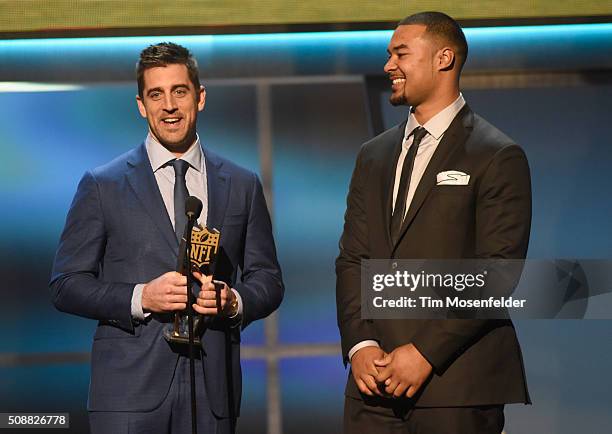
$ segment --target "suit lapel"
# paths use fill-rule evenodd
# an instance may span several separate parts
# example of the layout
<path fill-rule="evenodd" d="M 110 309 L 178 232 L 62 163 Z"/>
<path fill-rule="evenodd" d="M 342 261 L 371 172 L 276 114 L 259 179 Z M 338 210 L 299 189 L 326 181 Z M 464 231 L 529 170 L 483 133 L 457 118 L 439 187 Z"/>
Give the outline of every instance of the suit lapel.
<path fill-rule="evenodd" d="M 223 170 L 223 161 L 214 153 L 207 149 L 203 149 L 205 159 L 206 169 L 208 200 L 208 212 L 206 226 L 209 228 L 221 229 L 229 198 L 231 179 L 230 175 L 227 171 Z"/>
<path fill-rule="evenodd" d="M 178 242 L 171 221 L 169 217 L 160 192 L 147 154 L 145 145 L 143 144 L 136 149 L 128 159 L 128 171 L 126 176 L 131 187 L 151 218 L 158 227 L 160 232 L 174 253 L 177 254 Z"/>
<path fill-rule="evenodd" d="M 394 251 L 425 201 L 431 190 L 436 185 L 437 179 L 437 173 L 439 173 L 451 158 L 454 151 L 464 144 L 472 128 L 473 114 L 466 104 L 459 112 L 448 128 L 433 155 L 418 185 L 403 223 L 397 243 L 393 248 Z"/>
<path fill-rule="evenodd" d="M 380 183 L 381 192 L 380 196 L 381 202 L 379 209 L 381 209 L 383 214 L 382 219 L 386 236 L 386 242 L 391 247 L 391 240 L 390 231 L 393 190 L 397 161 L 401 152 L 406 121 L 397 126 L 397 130 L 392 136 L 389 141 L 389 145 L 392 146 L 393 158 L 389 160 L 387 148 L 383 150 L 380 175 Z"/>

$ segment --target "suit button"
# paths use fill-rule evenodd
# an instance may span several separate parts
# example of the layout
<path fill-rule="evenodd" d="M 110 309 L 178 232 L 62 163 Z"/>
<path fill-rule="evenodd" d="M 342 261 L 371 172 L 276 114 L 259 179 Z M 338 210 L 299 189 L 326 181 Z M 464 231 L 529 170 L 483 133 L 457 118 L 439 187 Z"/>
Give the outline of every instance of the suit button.
<path fill-rule="evenodd" d="M 395 269 L 396 269 L 398 265 L 397 266 L 397 262 L 393 262 L 392 264 L 392 268 Z"/>

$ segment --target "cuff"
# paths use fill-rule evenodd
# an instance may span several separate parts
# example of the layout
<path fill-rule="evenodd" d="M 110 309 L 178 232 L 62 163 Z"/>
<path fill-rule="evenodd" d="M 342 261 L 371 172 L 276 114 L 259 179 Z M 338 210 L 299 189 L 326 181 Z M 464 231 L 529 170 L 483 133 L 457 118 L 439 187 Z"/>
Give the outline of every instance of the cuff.
<path fill-rule="evenodd" d="M 377 341 L 373 340 L 365 340 L 360 342 L 355 345 L 349 350 L 348 355 L 349 362 L 357 351 L 365 347 L 371 346 L 380 347 L 379 343 Z"/>
<path fill-rule="evenodd" d="M 137 284 L 134 288 L 131 301 L 131 315 L 134 320 L 140 321 L 144 321 L 146 317 L 150 316 L 150 313 L 144 313 L 142 306 L 142 294 L 145 284 Z"/>
<path fill-rule="evenodd" d="M 228 317 L 233 319 L 238 317 L 242 317 L 243 311 L 243 302 L 241 297 L 238 291 L 233 288 L 231 288 L 232 291 L 236 297 L 238 308 L 236 314 L 230 317 Z"/>

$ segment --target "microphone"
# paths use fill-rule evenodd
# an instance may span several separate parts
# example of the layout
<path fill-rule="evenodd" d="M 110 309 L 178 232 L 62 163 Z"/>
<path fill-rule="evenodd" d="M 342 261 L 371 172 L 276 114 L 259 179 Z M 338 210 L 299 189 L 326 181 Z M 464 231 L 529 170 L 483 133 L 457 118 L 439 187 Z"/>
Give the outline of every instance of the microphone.
<path fill-rule="evenodd" d="M 187 322 L 189 345 L 188 349 L 189 356 L 190 378 L 191 400 L 192 432 L 197 434 L 196 421 L 196 397 L 195 380 L 194 347 L 196 340 L 195 335 L 200 333 L 198 331 L 200 320 L 195 318 L 195 314 L 192 306 L 195 302 L 195 295 L 193 291 L 193 278 L 191 274 L 192 263 L 190 258 L 191 246 L 191 233 L 193 228 L 203 209 L 203 204 L 199 199 L 193 196 L 189 196 L 186 200 L 185 205 L 185 213 L 188 219 L 185 225 L 185 229 L 179 252 L 179 266 L 181 261 L 183 266 L 182 274 L 187 276 L 188 299 L 187 304 Z M 177 323 L 175 319 L 175 328 Z"/>
<path fill-rule="evenodd" d="M 186 200 L 185 205 L 185 213 L 189 220 L 195 220 L 199 217 L 201 213 L 203 208 L 203 204 L 197 197 L 193 196 L 189 196 Z"/>
<path fill-rule="evenodd" d="M 186 258 L 187 254 L 187 247 L 188 239 L 190 242 L 192 228 L 202 212 L 203 206 L 202 202 L 196 197 L 190 196 L 186 199 L 185 206 L 185 213 L 188 219 L 185 225 L 183 236 L 180 242 L 179 251 L 176 270 L 183 275 L 187 275 L 189 268 Z"/>

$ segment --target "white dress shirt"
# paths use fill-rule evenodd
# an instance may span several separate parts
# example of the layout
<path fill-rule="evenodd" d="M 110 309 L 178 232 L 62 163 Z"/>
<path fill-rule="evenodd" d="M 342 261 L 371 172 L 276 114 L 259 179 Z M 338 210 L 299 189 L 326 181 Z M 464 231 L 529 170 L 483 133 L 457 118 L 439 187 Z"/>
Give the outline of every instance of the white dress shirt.
<path fill-rule="evenodd" d="M 397 197 L 404 160 L 413 141 L 413 137 L 412 133 L 416 127 L 422 126 L 428 131 L 421 141 L 416 154 L 407 194 L 406 204 L 404 218 L 408 212 L 410 205 L 420 181 L 428 165 L 444 134 L 458 113 L 465 106 L 465 101 L 461 93 L 458 98 L 452 103 L 434 116 L 423 125 L 419 124 L 411 108 L 405 129 L 401 152 L 396 165 L 395 178 L 393 192 L 393 208 L 394 210 Z M 348 354 L 349 361 L 358 350 L 367 346 L 379 346 L 378 342 L 374 340 L 364 340 L 352 347 Z"/>

